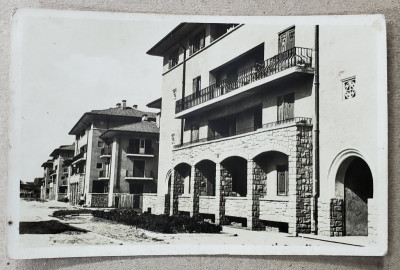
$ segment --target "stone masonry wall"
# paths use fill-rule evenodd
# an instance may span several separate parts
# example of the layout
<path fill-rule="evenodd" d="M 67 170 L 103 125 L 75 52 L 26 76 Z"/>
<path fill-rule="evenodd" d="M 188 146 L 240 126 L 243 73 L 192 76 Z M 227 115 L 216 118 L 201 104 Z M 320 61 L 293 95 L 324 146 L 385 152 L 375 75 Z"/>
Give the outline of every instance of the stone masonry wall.
<path fill-rule="evenodd" d="M 92 194 L 91 203 L 91 207 L 108 207 L 108 194 Z"/>
<path fill-rule="evenodd" d="M 220 225 L 224 225 L 228 223 L 228 221 L 225 216 L 225 207 L 226 197 L 231 195 L 232 189 L 232 177 L 228 170 L 226 169 L 221 165 L 220 176 L 221 174 L 220 200 L 219 207 L 219 211 Z"/>
<path fill-rule="evenodd" d="M 193 208 L 193 215 L 198 214 L 199 212 L 199 198 L 200 194 L 202 191 L 202 182 L 204 182 L 204 177 L 200 170 L 197 168 L 195 168 L 194 182 L 194 186 Z"/>
<path fill-rule="evenodd" d="M 173 193 L 173 215 L 177 215 L 178 213 L 179 195 L 183 194 L 184 190 L 184 179 L 179 173 L 179 172 L 175 170 L 174 178 Z"/>
<path fill-rule="evenodd" d="M 312 152 L 313 148 L 312 143 L 312 128 L 305 126 L 299 126 L 296 135 L 296 196 L 296 231 L 299 233 L 311 233 L 312 198 L 313 190 L 313 175 L 312 160 L 313 162 Z"/>
<path fill-rule="evenodd" d="M 164 209 L 164 214 L 166 215 L 170 215 L 170 194 L 165 194 Z"/>
<path fill-rule="evenodd" d="M 331 199 L 330 208 L 330 236 L 343 236 L 345 235 L 344 222 L 344 203 L 343 199 L 339 199 L 333 198 L 335 199 Z"/>
<path fill-rule="evenodd" d="M 267 193 L 267 184 L 266 186 L 267 180 L 267 173 L 255 162 L 253 162 L 253 181 L 254 189 L 255 193 L 261 197 L 259 198 L 263 198 Z"/>

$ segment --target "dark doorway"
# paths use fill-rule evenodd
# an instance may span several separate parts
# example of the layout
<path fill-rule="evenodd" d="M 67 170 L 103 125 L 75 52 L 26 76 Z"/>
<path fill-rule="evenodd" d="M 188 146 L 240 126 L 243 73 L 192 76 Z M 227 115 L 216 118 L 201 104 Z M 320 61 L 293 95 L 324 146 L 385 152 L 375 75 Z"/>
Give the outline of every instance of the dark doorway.
<path fill-rule="evenodd" d="M 345 174 L 344 183 L 345 218 L 345 234 L 349 236 L 368 236 L 368 198 L 373 198 L 373 181 L 372 174 L 366 162 L 360 158 L 355 158 L 348 166 Z"/>
<path fill-rule="evenodd" d="M 142 194 L 143 192 L 143 185 L 144 187 L 143 183 L 130 183 L 129 188 L 130 190 L 130 194 Z M 139 181 L 141 181 L 140 179 Z"/>
<path fill-rule="evenodd" d="M 136 177 L 144 177 L 145 167 L 145 161 L 143 160 L 134 160 L 134 172 L 133 176 Z"/>

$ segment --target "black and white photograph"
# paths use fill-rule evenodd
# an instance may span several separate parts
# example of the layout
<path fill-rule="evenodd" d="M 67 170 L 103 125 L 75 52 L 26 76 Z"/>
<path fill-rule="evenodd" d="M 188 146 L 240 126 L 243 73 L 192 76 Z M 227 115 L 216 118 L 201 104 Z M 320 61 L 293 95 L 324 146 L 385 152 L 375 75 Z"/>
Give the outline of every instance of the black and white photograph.
<path fill-rule="evenodd" d="M 14 222 L 7 229 L 8 254 L 12 258 L 35 258 L 152 255 L 342 255 L 384 256 L 388 247 L 388 139 L 386 49 L 386 22 L 382 15 L 286 17 L 249 17 L 193 16 L 22 9 L 14 14 L 12 24 L 10 83 L 12 105 L 10 110 L 7 218 Z"/>

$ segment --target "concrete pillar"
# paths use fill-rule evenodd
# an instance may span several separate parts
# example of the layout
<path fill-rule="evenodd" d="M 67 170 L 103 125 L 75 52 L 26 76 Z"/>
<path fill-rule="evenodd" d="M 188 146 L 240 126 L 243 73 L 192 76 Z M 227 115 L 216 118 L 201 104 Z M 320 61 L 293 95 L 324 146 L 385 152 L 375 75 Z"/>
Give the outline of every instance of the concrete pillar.
<path fill-rule="evenodd" d="M 175 169 L 172 169 L 171 176 L 171 183 L 170 202 L 170 215 L 177 215 L 178 213 L 178 197 L 177 192 L 175 188 L 175 173 L 176 175 Z"/>
<path fill-rule="evenodd" d="M 200 180 L 197 176 L 196 178 L 196 169 L 195 165 L 193 165 L 191 166 L 190 179 L 190 200 L 192 205 L 191 209 L 190 216 L 192 216 L 199 213 L 199 185 Z"/>
<path fill-rule="evenodd" d="M 109 176 L 110 176 L 109 184 L 108 203 L 108 207 L 112 207 L 113 205 L 114 183 L 115 184 L 118 172 L 118 167 L 117 169 L 118 163 L 118 158 L 119 147 L 118 143 L 117 138 L 114 138 L 112 144 L 111 159 L 109 164 L 110 172 Z"/>
<path fill-rule="evenodd" d="M 220 203 L 223 198 L 222 196 L 221 198 L 221 168 L 220 163 L 216 163 L 215 185 L 215 222 L 216 224 L 220 224 L 221 207 L 221 203 Z"/>

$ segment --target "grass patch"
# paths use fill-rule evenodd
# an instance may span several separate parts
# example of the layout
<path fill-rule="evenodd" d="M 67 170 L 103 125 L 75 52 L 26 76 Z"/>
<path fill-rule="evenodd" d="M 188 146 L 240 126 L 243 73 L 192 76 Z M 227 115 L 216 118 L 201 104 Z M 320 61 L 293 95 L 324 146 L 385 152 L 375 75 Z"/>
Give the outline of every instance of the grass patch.
<path fill-rule="evenodd" d="M 217 233 L 221 232 L 222 228 L 221 226 L 212 224 L 207 222 L 199 221 L 196 218 L 184 216 L 177 216 L 155 215 L 147 213 L 138 214 L 133 210 L 112 210 L 108 211 L 100 210 L 92 211 L 93 216 L 109 220 L 111 220 L 128 225 L 135 226 L 146 230 L 163 233 Z"/>
<path fill-rule="evenodd" d="M 60 222 L 56 220 L 50 220 L 48 221 L 26 222 L 20 222 L 19 225 L 19 233 L 22 234 L 57 234 L 65 232 L 87 232 L 86 230 L 80 229 Z"/>

